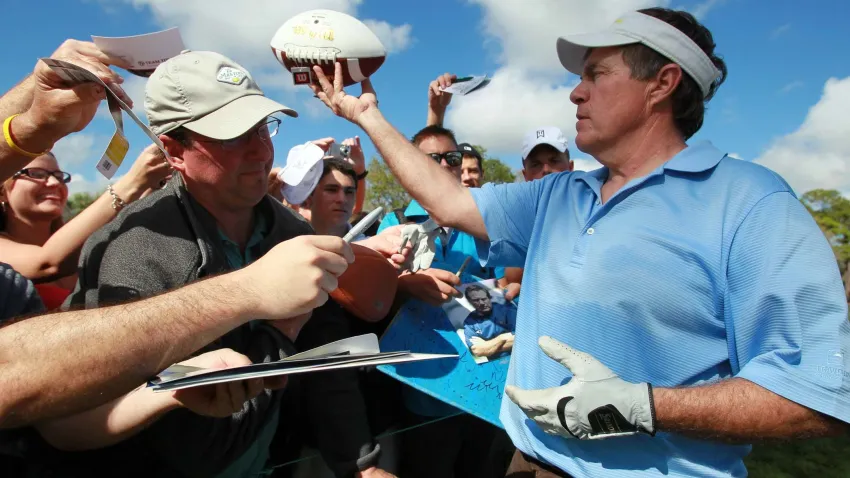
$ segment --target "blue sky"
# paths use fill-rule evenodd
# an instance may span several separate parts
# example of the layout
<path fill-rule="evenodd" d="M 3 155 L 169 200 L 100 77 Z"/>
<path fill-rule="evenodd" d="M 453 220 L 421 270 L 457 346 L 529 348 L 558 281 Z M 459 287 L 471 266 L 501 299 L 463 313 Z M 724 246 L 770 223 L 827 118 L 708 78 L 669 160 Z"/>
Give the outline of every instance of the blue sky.
<path fill-rule="evenodd" d="M 693 11 L 710 29 L 729 69 L 729 77 L 710 104 L 704 128 L 693 140 L 709 139 L 720 148 L 748 160 L 757 160 L 777 170 L 801 193 L 813 187 L 830 187 L 850 192 L 850 127 L 840 113 L 850 107 L 850 66 L 840 46 L 850 44 L 850 32 L 843 23 L 850 10 L 849 2 L 822 1 L 807 9 L 792 1 L 720 0 L 696 1 L 590 0 L 434 0 L 426 3 L 385 0 L 245 0 L 241 3 L 222 0 L 49 0 L 44 2 L 4 0 L 3 26 L 7 41 L 15 39 L 15 48 L 4 48 L 5 71 L 0 87 L 5 91 L 31 70 L 36 58 L 49 55 L 65 38 L 89 39 L 91 35 L 114 36 L 132 35 L 178 26 L 189 49 L 221 51 L 247 67 L 270 96 L 300 111 L 300 119 L 286 119 L 276 143 L 276 163 L 282 164 L 290 147 L 315 138 L 334 135 L 339 141 L 360 131 L 325 111 L 304 87 L 296 88 L 269 51 L 268 42 L 278 25 L 297 12 L 322 6 L 348 12 L 368 21 L 392 53 L 373 79 L 385 115 L 407 136 L 424 124 L 427 83 L 446 70 L 462 75 L 487 73 L 495 78 L 490 86 L 467 97 L 455 99 L 446 121 L 461 139 L 480 144 L 514 168 L 520 168 L 518 152 L 523 132 L 547 124 L 560 125 L 571 138 L 574 134 L 574 109 L 567 98 L 577 79 L 559 66 L 553 44 L 557 36 L 609 23 L 621 11 L 657 4 Z M 76 181 L 73 190 L 93 189 L 106 184 L 93 168 L 114 127 L 107 114 L 100 114 L 86 130 L 66 140 L 56 148 L 65 167 L 83 180 Z M 147 143 L 132 123 L 125 122 L 131 145 L 128 163 Z M 139 106 L 143 104 L 143 81 L 128 74 L 128 91 Z M 366 140 L 367 159 L 376 152 Z M 592 167 L 590 161 L 580 161 L 581 167 Z M 573 150 L 575 157 L 587 158 L 583 153 Z"/>

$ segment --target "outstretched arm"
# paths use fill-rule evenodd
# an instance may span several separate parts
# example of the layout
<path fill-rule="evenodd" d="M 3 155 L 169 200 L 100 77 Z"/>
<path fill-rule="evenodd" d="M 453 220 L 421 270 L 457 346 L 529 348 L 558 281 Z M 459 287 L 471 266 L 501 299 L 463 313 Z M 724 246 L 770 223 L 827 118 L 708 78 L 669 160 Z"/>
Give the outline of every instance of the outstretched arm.
<path fill-rule="evenodd" d="M 330 82 L 318 66 L 313 69 L 322 87 L 311 85 L 317 96 L 337 114 L 359 125 L 368 135 L 388 166 L 404 188 L 420 203 L 438 224 L 459 229 L 481 239 L 488 239 L 485 225 L 469 190 L 411 143 L 383 117 L 377 106 L 376 96 L 368 79 L 362 82 L 363 93 L 359 98 L 348 95 L 342 90 L 342 77 L 341 66 L 337 62 L 334 83 Z"/>
<path fill-rule="evenodd" d="M 287 320 L 301 315 L 326 302 L 329 292 L 337 288 L 337 279 L 354 259 L 351 249 L 341 238 L 311 235 L 299 237 L 279 244 L 260 259 L 243 269 L 197 282 L 167 293 L 122 305 L 45 315 L 17 321 L 0 328 L 0 428 L 16 427 L 89 409 L 120 397 L 168 366 L 188 356 L 239 325 L 258 317 Z"/>
<path fill-rule="evenodd" d="M 244 403 L 259 394 L 263 388 L 263 379 L 251 379 L 192 388 L 169 392 L 155 392 L 149 387 L 142 385 L 128 394 L 102 406 L 74 415 L 37 424 L 36 428 L 45 440 L 57 449 L 70 451 L 87 450 L 106 447 L 125 440 L 137 434 L 171 410 L 184 407 L 198 414 L 213 417 L 226 417 L 241 410 Z M 229 368 L 251 364 L 250 358 L 229 349 L 222 349 L 206 353 L 181 363 L 186 365 L 212 369 Z"/>

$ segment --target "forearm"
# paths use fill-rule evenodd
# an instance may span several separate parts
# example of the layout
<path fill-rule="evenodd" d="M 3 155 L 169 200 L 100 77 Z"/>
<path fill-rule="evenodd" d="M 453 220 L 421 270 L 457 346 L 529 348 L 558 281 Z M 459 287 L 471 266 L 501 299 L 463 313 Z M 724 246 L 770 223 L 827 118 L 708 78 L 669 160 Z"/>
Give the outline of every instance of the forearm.
<path fill-rule="evenodd" d="M 734 378 L 709 385 L 677 389 L 653 388 L 658 430 L 681 433 L 701 438 L 739 442 L 751 442 L 756 440 L 819 437 L 847 432 L 847 425 L 784 398 L 747 380 Z"/>
<path fill-rule="evenodd" d="M 377 109 L 371 109 L 360 116 L 359 124 L 370 137 L 386 163 L 404 188 L 422 205 L 435 221 L 442 226 L 455 227 L 481 238 L 486 238 L 486 230 L 471 194 L 459 181 L 419 150 L 391 125 L 386 120 Z"/>
<path fill-rule="evenodd" d="M 0 330 L 0 428 L 20 426 L 39 420 L 66 415 L 96 406 L 123 395 L 166 367 L 180 360 L 256 315 L 257 305 L 234 299 L 242 295 L 238 272 L 202 281 L 162 295 L 118 306 L 45 315 L 18 321 Z"/>
<path fill-rule="evenodd" d="M 435 111 L 435 109 L 429 106 L 427 115 L 426 126 L 438 125 L 442 126 L 444 120 L 445 110 L 439 111 Z"/>
<path fill-rule="evenodd" d="M 125 440 L 138 433 L 168 412 L 180 406 L 170 393 L 155 393 L 144 385 L 128 394 L 111 402 L 75 415 L 39 423 L 36 428 L 45 440 L 55 448 L 68 451 L 88 450 L 106 447 Z"/>
<path fill-rule="evenodd" d="M 355 199 L 355 205 L 352 212 L 353 214 L 357 214 L 361 212 L 365 201 L 366 193 L 367 188 L 365 179 L 358 181 L 356 194 Z"/>

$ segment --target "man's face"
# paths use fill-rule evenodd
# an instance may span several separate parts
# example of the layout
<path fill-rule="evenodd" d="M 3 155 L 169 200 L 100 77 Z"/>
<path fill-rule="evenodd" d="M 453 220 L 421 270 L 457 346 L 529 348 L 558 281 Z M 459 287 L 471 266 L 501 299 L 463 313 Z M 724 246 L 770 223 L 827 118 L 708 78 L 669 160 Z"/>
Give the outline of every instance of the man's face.
<path fill-rule="evenodd" d="M 418 147 L 422 152 L 427 154 L 436 153 L 442 153 L 458 151 L 458 145 L 448 137 L 444 136 L 430 136 L 425 138 L 419 143 Z M 450 172 L 460 181 L 461 179 L 461 163 L 455 166 L 451 166 L 447 163 L 445 158 L 442 158 L 440 164 L 442 167 Z"/>
<path fill-rule="evenodd" d="M 530 181 L 540 179 L 549 174 L 573 170 L 573 161 L 569 159 L 566 153 L 558 151 L 557 149 L 547 144 L 541 144 L 534 148 L 529 154 L 524 162 L 523 175 L 526 181 Z"/>
<path fill-rule="evenodd" d="M 462 173 L 461 180 L 465 187 L 473 188 L 480 187 L 482 172 L 478 164 L 478 159 L 473 156 L 468 155 L 464 155 L 461 167 Z"/>
<path fill-rule="evenodd" d="M 485 316 L 489 315 L 492 311 L 492 304 L 491 299 L 485 291 L 473 290 L 468 295 L 467 299 L 479 314 Z"/>
<path fill-rule="evenodd" d="M 620 48 L 593 48 L 585 63 L 581 83 L 573 90 L 570 96 L 571 101 L 577 105 L 576 144 L 580 150 L 595 156 L 613 146 L 622 138 L 639 127 L 648 113 L 647 109 L 646 92 L 647 83 L 631 78 L 630 68 L 624 63 Z"/>
<path fill-rule="evenodd" d="M 190 144 L 182 151 L 183 167 L 182 171 L 188 182 L 202 185 L 213 191 L 220 205 L 227 209 L 237 209 L 252 208 L 265 196 L 268 186 L 268 176 L 273 164 L 274 150 L 273 145 L 265 127 L 256 126 L 238 138 L 222 142 L 193 133 L 189 134 Z"/>
<path fill-rule="evenodd" d="M 325 225 L 325 227 L 339 227 L 348 222 L 352 215 L 356 197 L 356 184 L 351 177 L 337 170 L 332 170 L 320 180 L 310 200 L 311 220 Z"/>

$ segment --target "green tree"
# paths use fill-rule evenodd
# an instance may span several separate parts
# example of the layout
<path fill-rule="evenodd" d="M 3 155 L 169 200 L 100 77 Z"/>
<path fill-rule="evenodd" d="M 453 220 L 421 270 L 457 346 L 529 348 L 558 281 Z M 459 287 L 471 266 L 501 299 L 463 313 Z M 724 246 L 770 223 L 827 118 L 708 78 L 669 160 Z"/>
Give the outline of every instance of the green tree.
<path fill-rule="evenodd" d="M 850 301 L 850 259 L 850 201 L 835 190 L 817 189 L 806 193 L 801 197 L 801 201 L 810 212 L 832 246 L 844 281 L 846 295 Z"/>
<path fill-rule="evenodd" d="M 69 196 L 66 206 L 65 221 L 67 221 L 74 217 L 94 202 L 102 194 L 100 193 L 79 192 Z"/>
<path fill-rule="evenodd" d="M 501 183 L 511 183 L 516 181 L 516 174 L 512 171 L 510 167 L 497 158 L 493 157 L 487 155 L 487 149 L 479 145 L 472 145 L 481 155 L 483 159 L 483 178 L 482 185 L 488 183 L 500 184 Z"/>
<path fill-rule="evenodd" d="M 398 208 L 404 207 L 412 199 L 409 195 L 393 176 L 388 166 L 382 161 L 373 157 L 370 162 L 368 168 L 366 200 L 364 210 L 370 210 L 379 206 L 383 207 L 385 212 L 388 212 Z"/>

